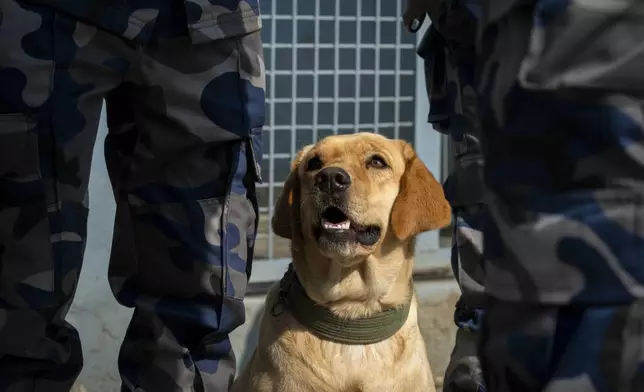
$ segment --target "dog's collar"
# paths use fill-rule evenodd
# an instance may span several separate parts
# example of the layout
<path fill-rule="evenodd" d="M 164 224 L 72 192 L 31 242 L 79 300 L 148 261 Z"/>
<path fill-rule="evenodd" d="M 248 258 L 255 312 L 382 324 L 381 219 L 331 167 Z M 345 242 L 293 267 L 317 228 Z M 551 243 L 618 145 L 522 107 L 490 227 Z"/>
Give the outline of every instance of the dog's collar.
<path fill-rule="evenodd" d="M 299 323 L 306 327 L 319 338 L 337 343 L 352 345 L 362 345 L 378 343 L 391 337 L 403 326 L 407 319 L 411 304 L 411 296 L 402 306 L 392 309 L 386 310 L 369 317 L 354 319 L 346 319 L 333 314 L 328 308 L 314 302 L 305 292 L 291 264 L 280 282 L 279 300 L 271 307 L 271 314 L 276 317 L 286 308 Z"/>

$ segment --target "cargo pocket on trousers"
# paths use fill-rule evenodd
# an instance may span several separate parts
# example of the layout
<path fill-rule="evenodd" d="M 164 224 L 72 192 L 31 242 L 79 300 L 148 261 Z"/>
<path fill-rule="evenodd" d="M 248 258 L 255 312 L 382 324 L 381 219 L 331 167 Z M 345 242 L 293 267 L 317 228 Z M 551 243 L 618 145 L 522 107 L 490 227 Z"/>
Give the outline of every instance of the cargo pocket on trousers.
<path fill-rule="evenodd" d="M 247 289 L 250 267 L 253 261 L 254 242 L 256 231 L 256 221 L 257 215 L 255 207 L 246 195 L 231 194 L 228 207 L 227 238 L 227 269 L 226 296 L 238 299 L 243 299 Z"/>
<path fill-rule="evenodd" d="M 37 121 L 23 114 L 0 114 L 0 300 L 9 306 L 21 309 L 47 308 L 56 305 L 55 276 L 48 214 L 43 185 L 41 179 L 37 126 Z"/>
<path fill-rule="evenodd" d="M 259 164 L 253 150 L 253 141 L 249 140 L 235 145 L 236 154 L 231 162 L 231 169 L 227 189 L 227 199 L 224 212 L 222 237 L 224 241 L 223 257 L 224 278 L 223 282 L 224 293 L 226 297 L 242 300 L 246 291 L 252 267 L 255 239 L 257 232 L 259 214 L 256 191 L 256 185 L 259 180 L 258 174 Z"/>

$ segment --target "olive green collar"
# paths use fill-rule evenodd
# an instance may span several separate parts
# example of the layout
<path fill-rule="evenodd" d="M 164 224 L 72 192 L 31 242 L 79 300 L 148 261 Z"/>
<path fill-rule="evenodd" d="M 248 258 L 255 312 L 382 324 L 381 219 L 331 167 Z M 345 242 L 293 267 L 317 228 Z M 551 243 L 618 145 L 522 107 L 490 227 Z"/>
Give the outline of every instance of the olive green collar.
<path fill-rule="evenodd" d="M 391 337 L 403 326 L 407 319 L 411 303 L 411 298 L 402 305 L 396 308 L 383 311 L 369 317 L 354 319 L 347 319 L 337 316 L 327 308 L 313 301 L 305 292 L 291 264 L 280 282 L 279 300 L 272 306 L 271 313 L 274 317 L 279 316 L 285 307 L 298 322 L 307 328 L 321 339 L 348 345 L 364 345 L 378 343 Z"/>

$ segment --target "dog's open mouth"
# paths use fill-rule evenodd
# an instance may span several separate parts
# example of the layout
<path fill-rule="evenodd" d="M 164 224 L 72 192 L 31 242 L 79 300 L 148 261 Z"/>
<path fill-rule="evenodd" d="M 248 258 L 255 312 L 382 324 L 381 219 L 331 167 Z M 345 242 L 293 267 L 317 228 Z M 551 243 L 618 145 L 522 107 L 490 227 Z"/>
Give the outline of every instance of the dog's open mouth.
<path fill-rule="evenodd" d="M 329 207 L 322 213 L 321 222 L 322 229 L 328 231 L 338 231 L 349 230 L 351 227 L 351 223 L 348 217 L 343 211 L 336 207 Z"/>
<path fill-rule="evenodd" d="M 346 241 L 349 240 L 358 242 L 363 245 L 370 246 L 378 242 L 380 235 L 380 227 L 371 225 L 365 226 L 352 221 L 346 213 L 337 207 L 328 207 L 322 212 L 319 228 L 316 234 L 318 238 L 327 237 L 331 237 L 336 240 Z"/>

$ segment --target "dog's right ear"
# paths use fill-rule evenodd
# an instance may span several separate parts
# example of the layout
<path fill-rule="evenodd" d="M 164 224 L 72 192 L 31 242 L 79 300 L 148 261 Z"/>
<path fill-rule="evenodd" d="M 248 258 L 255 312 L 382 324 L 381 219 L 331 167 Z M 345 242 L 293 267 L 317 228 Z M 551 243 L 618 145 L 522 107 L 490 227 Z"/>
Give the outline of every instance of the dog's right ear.
<path fill-rule="evenodd" d="M 299 222 L 300 219 L 299 208 L 292 207 L 299 207 L 300 199 L 299 195 L 300 189 L 298 169 L 302 159 L 314 145 L 309 145 L 302 148 L 296 156 L 291 165 L 291 171 L 286 180 L 283 189 L 277 199 L 271 224 L 273 232 L 278 236 L 292 240 L 294 226 L 294 222 Z M 296 227 L 299 229 L 299 225 Z"/>

